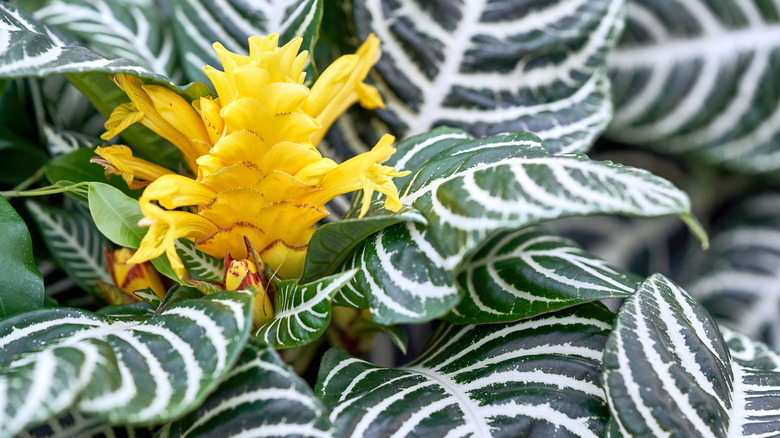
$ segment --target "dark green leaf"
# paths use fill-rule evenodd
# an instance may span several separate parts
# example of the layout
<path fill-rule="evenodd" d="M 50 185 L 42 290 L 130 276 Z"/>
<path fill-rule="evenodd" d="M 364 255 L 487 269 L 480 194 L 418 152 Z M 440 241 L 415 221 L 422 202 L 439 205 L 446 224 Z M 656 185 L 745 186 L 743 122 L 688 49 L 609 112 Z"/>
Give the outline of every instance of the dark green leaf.
<path fill-rule="evenodd" d="M 0 317 L 5 317 L 36 309 L 43 306 L 44 290 L 43 279 L 35 264 L 32 251 L 32 245 L 29 232 L 24 222 L 5 198 L 0 196 L 0 249 Z"/>

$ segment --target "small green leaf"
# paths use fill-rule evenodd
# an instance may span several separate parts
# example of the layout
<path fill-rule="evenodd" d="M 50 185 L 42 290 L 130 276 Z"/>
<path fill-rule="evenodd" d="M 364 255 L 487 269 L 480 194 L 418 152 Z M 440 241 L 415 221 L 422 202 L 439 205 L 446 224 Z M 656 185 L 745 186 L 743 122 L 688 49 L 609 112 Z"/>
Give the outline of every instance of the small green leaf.
<path fill-rule="evenodd" d="M 101 233 L 117 245 L 137 249 L 143 237 L 147 231 L 147 227 L 142 227 L 137 224 L 143 217 L 138 201 L 129 197 L 117 189 L 104 183 L 90 183 L 89 188 L 89 205 L 91 214 L 96 226 Z M 180 281 L 165 254 L 164 254 L 151 261 L 155 268 L 164 275 L 178 282 Z"/>
<path fill-rule="evenodd" d="M 183 238 L 176 241 L 176 249 L 186 269 L 193 279 L 208 282 L 219 283 L 223 282 L 225 273 L 224 260 L 212 256 L 195 249 L 194 242 Z"/>
<path fill-rule="evenodd" d="M 6 317 L 39 308 L 43 306 L 44 292 L 44 286 L 42 277 L 35 264 L 32 251 L 32 245 L 30 235 L 25 223 L 5 198 L 0 197 L 0 248 L 0 318 Z"/>
<path fill-rule="evenodd" d="M 89 185 L 89 206 L 92 217 L 98 229 L 110 240 L 118 245 L 135 249 L 139 246 L 146 230 L 137 224 L 143 217 L 137 201 L 127 196 L 117 189 L 104 183 L 94 183 Z"/>

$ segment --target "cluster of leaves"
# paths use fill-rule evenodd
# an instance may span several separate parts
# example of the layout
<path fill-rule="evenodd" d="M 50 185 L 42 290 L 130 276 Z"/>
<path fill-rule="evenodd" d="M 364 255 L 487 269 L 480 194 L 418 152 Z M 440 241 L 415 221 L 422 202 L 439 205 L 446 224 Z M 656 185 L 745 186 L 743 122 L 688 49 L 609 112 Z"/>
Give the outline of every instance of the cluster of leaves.
<path fill-rule="evenodd" d="M 661 232 L 685 223 L 705 247 L 708 240 L 684 191 L 647 170 L 584 156 L 602 136 L 613 141 L 597 153 L 608 157 L 617 144 L 638 144 L 691 158 L 680 182 L 704 200 L 695 210 L 709 218 L 723 200 L 712 187 L 728 186 L 738 196 L 769 186 L 765 178 L 776 173 L 777 68 L 773 63 L 780 10 L 770 4 L 745 1 L 582 0 L 482 2 L 264 0 L 255 2 L 203 0 L 19 0 L 0 5 L 0 158 L 0 229 L 0 436 L 57 436 L 152 433 L 158 436 L 584 436 L 771 436 L 779 433 L 780 356 L 764 344 L 716 324 L 703 307 L 734 328 L 772 343 L 780 342 L 776 296 L 778 200 L 772 194 L 746 201 L 715 236 L 711 254 L 683 255 L 667 273 L 686 284 L 701 304 L 667 277 L 634 265 L 635 253 L 676 238 Z M 141 290 L 136 303 L 111 306 L 103 250 L 114 245 L 136 249 L 144 234 L 136 192 L 89 162 L 103 117 L 125 99 L 110 79 L 115 72 L 130 73 L 192 99 L 212 92 L 201 82 L 203 64 L 218 64 L 210 47 L 214 40 L 239 53 L 248 35 L 280 32 L 282 41 L 297 35 L 320 54 L 308 68 L 312 78 L 331 53 L 343 53 L 371 32 L 381 37 L 383 54 L 371 76 L 388 105 L 374 113 L 354 109 L 340 120 L 321 149 L 337 158 L 359 152 L 386 131 L 402 139 L 388 164 L 412 173 L 396 180 L 404 210 L 390 214 L 377 199 L 365 218 L 355 218 L 361 199 L 335 206 L 345 218 L 321 226 L 311 239 L 302 278 L 277 282 L 273 320 L 252 328 L 252 292 L 209 289 L 222 278 L 224 265 L 181 239 L 176 246 L 193 280 L 179 280 L 164 257 L 152 263 L 175 283 L 163 300 Z M 383 331 L 405 352 L 407 340 L 402 325 L 439 321 L 438 328 L 419 357 L 400 367 L 380 367 L 337 347 L 323 354 L 313 390 L 276 352 L 323 343 L 339 308 L 367 309 L 369 332 Z M 140 154 L 172 169 L 181 168 L 176 150 L 148 130 L 134 126 L 122 138 Z M 561 234 L 599 236 L 591 253 Z M 607 216 L 585 224 L 579 218 L 604 215 L 656 218 L 649 222 Z M 626 299 L 615 313 L 599 302 L 610 298 Z M 733 39 L 733 54 L 719 46 Z"/>

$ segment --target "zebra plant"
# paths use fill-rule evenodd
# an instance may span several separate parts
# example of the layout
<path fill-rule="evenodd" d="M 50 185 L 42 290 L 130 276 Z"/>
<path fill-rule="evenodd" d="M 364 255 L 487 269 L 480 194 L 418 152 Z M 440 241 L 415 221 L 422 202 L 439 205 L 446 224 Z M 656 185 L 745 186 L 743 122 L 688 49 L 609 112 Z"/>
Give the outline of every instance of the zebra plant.
<path fill-rule="evenodd" d="M 640 168 L 584 155 L 604 133 L 615 141 L 690 150 L 716 164 L 746 173 L 773 173 L 773 98 L 772 53 L 780 7 L 744 1 L 582 0 L 531 1 L 263 0 L 255 2 L 204 0 L 19 0 L 0 4 L 0 156 L 0 259 L 0 437 L 131 435 L 167 437 L 246 436 L 360 437 L 619 436 L 765 437 L 779 434 L 780 354 L 748 335 L 776 342 L 777 306 L 760 306 L 761 320 L 752 325 L 725 311 L 731 299 L 750 309 L 776 300 L 762 296 L 773 277 L 774 196 L 754 197 L 737 224 L 716 235 L 713 254 L 703 257 L 694 248 L 684 281 L 692 295 L 662 273 L 643 277 L 584 248 L 555 221 L 588 218 L 609 225 L 628 217 L 683 225 L 705 250 L 709 237 L 693 212 L 705 211 L 669 180 Z M 126 78 L 206 112 L 217 95 L 205 82 L 204 65 L 219 65 L 227 55 L 211 46 L 246 55 L 245 38 L 272 33 L 318 55 L 300 66 L 306 74 L 295 86 L 316 88 L 330 55 L 352 49 L 373 33 L 382 41 L 373 72 L 357 94 L 366 99 L 376 89 L 385 102 L 376 111 L 352 110 L 338 120 L 319 149 L 336 159 L 362 152 L 385 133 L 396 134 L 395 153 L 378 168 L 392 167 L 399 208 L 377 196 L 330 204 L 344 216 L 319 225 L 308 238 L 301 272 L 291 275 L 274 270 L 246 235 L 246 258 L 217 257 L 198 240 L 165 234 L 165 251 L 140 264 L 126 262 L 132 249 L 140 252 L 165 220 L 150 218 L 149 191 L 93 151 L 102 132 L 93 128 L 117 107 L 128 109 L 126 95 L 113 84 Z M 125 128 L 120 141 L 167 173 L 188 175 L 186 158 L 165 138 L 142 126 Z M 710 44 L 737 37 L 735 63 Z M 66 291 L 51 280 L 53 265 L 72 287 Z M 720 76 L 739 75 L 739 83 L 715 85 Z M 209 207 L 202 205 L 167 212 L 186 215 Z M 738 331 L 717 326 L 705 307 Z M 668 93 L 663 85 L 692 88 L 689 93 Z M 665 59 L 666 46 L 682 41 L 680 48 Z M 436 327 L 426 345 L 421 337 L 430 326 Z M 272 225 L 281 229 L 294 226 L 279 219 Z M 697 170 L 697 179 L 718 174 Z M 57 304 L 65 294 L 72 308 Z"/>

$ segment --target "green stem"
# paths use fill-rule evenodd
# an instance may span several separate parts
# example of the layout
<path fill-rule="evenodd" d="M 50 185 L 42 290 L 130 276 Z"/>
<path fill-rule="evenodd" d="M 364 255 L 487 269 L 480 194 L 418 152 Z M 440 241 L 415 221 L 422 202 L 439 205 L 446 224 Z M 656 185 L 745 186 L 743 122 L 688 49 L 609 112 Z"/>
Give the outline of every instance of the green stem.
<path fill-rule="evenodd" d="M 86 190 L 90 183 L 91 182 L 71 183 L 61 184 L 62 182 L 60 183 L 31 190 L 22 190 L 16 189 L 8 191 L 0 191 L 0 196 L 9 199 L 17 197 L 27 197 L 42 196 L 67 192 L 74 192 L 86 197 Z M 26 181 L 19 185 L 22 186 Z"/>
<path fill-rule="evenodd" d="M 41 179 L 45 172 L 45 167 L 38 168 L 38 170 L 25 180 L 12 189 L 11 191 L 16 191 L 16 192 L 24 190 L 29 187 L 33 184 Z"/>

